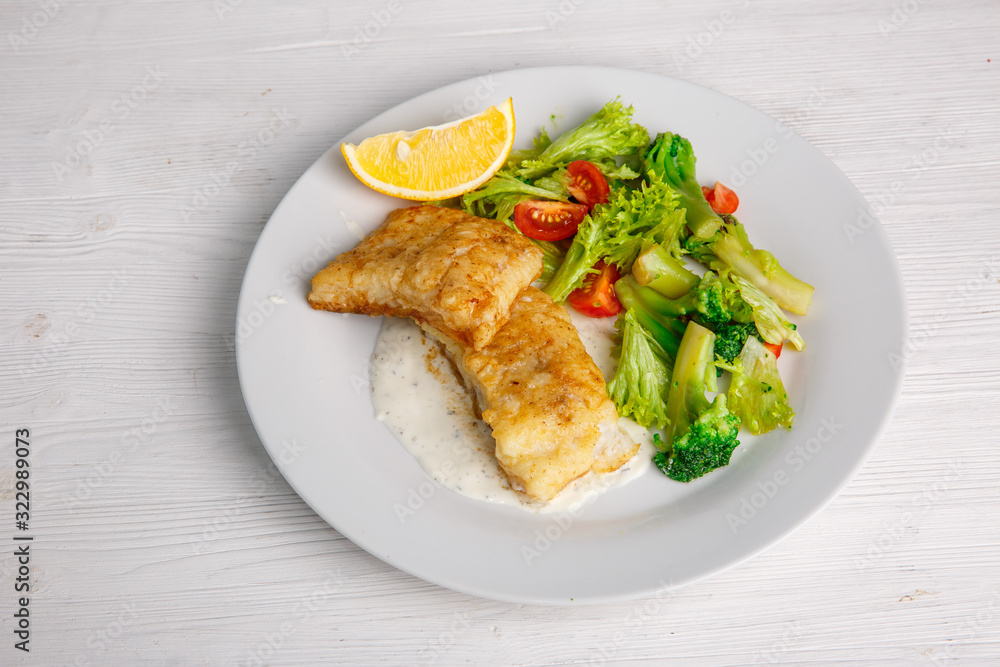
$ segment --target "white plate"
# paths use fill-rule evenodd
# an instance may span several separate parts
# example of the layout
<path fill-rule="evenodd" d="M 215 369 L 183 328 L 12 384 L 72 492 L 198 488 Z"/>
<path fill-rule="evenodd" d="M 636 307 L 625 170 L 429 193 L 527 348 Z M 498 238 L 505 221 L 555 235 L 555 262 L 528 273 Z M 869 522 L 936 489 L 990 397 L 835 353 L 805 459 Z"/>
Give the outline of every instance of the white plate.
<path fill-rule="evenodd" d="M 381 320 L 312 311 L 304 301 L 312 274 L 338 253 L 347 250 L 403 202 L 368 190 L 351 175 L 335 145 L 288 192 L 262 233 L 248 265 L 239 301 L 236 350 L 241 385 L 249 413 L 264 445 L 292 487 L 325 520 L 368 552 L 411 574 L 452 589 L 499 600 L 545 604 L 594 603 L 644 596 L 705 577 L 755 555 L 798 527 L 836 495 L 862 463 L 888 420 L 903 374 L 897 360 L 906 330 L 903 291 L 893 253 L 862 196 L 833 164 L 799 136 L 761 112 L 712 90 L 657 75 L 605 68 L 569 67 L 510 71 L 461 82 L 424 94 L 376 117 L 344 139 L 353 142 L 381 132 L 440 124 L 513 97 L 520 146 L 527 146 L 542 125 L 568 130 L 616 96 L 635 107 L 635 120 L 654 132 L 670 130 L 690 138 L 697 153 L 700 182 L 723 181 L 735 189 L 741 198 L 739 216 L 757 246 L 773 251 L 787 269 L 817 287 L 809 317 L 799 319 L 808 350 L 781 357 L 782 370 L 797 414 L 794 430 L 744 440 L 729 466 L 688 485 L 675 483 L 655 471 L 602 497 L 575 516 L 538 515 L 473 500 L 435 485 L 412 457 L 374 417 L 365 376 Z"/>

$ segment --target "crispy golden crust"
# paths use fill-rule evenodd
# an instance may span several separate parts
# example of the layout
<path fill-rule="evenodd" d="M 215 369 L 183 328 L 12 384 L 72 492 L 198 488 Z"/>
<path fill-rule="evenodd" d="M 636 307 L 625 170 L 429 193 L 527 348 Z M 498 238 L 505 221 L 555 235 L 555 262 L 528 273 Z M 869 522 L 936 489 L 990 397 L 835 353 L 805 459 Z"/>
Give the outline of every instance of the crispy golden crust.
<path fill-rule="evenodd" d="M 313 308 L 341 312 L 410 317 L 466 345 L 481 348 L 508 319 L 510 305 L 520 291 L 541 273 L 543 252 L 526 238 L 497 221 L 471 216 L 460 211 L 427 205 L 420 205 L 393 211 L 382 225 L 352 250 L 342 254 L 314 277 L 308 301 Z"/>
<path fill-rule="evenodd" d="M 590 470 L 605 472 L 617 469 L 635 454 L 638 447 L 618 426 L 618 414 L 606 391 L 604 378 L 585 348 L 565 309 L 539 290 L 527 286 L 513 303 L 509 321 L 498 330 L 488 345 L 477 351 L 452 341 L 442 340 L 458 366 L 479 392 L 484 419 L 493 429 L 497 459 L 513 485 L 533 497 L 548 501 L 572 481 Z"/>

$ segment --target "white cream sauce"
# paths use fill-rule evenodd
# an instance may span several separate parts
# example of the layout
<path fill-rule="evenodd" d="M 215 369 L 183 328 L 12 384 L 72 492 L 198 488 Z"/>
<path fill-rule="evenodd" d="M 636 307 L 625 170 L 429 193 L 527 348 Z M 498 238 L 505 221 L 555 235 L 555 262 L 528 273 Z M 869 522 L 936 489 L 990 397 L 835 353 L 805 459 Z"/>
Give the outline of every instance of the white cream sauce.
<path fill-rule="evenodd" d="M 606 474 L 588 473 L 575 481 L 549 503 L 532 500 L 512 489 L 494 456 L 495 443 L 489 426 L 479 418 L 473 390 L 467 387 L 440 345 L 407 318 L 386 318 L 377 341 L 370 368 L 372 397 L 377 419 L 383 422 L 436 482 L 465 496 L 537 512 L 558 512 L 576 509 L 610 489 L 627 483 L 643 474 L 650 465 L 653 448 L 649 432 L 631 420 L 622 418 L 619 425 L 641 446 L 636 456 L 618 471 Z M 592 319 L 571 311 L 571 316 L 587 349 L 607 379 L 616 365 L 612 355 L 613 318 Z"/>

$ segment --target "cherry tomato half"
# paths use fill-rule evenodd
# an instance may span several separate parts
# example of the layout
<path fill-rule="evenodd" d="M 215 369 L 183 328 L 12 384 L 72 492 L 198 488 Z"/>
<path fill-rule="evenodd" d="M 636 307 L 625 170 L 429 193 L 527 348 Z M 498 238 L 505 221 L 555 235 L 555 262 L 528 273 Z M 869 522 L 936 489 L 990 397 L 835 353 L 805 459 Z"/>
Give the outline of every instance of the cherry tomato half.
<path fill-rule="evenodd" d="M 584 205 L 565 202 L 537 200 L 527 200 L 516 204 L 514 211 L 514 218 L 515 224 L 520 231 L 527 236 L 536 240 L 553 241 L 562 240 L 575 234 L 579 225 L 588 212 L 588 208 Z"/>
<path fill-rule="evenodd" d="M 614 285 L 620 277 L 620 272 L 614 264 L 606 264 L 602 259 L 593 267 L 600 273 L 588 275 L 582 287 L 575 290 L 566 298 L 576 311 L 593 318 L 607 317 L 619 314 L 624 309 L 614 293 Z"/>
<path fill-rule="evenodd" d="M 765 348 L 766 348 L 774 354 L 776 358 L 780 357 L 782 349 L 782 344 L 776 344 L 764 342 L 763 344 Z"/>
<path fill-rule="evenodd" d="M 605 177 L 593 163 L 583 160 L 579 160 L 569 163 L 566 168 L 570 179 L 568 187 L 571 194 L 581 203 L 592 209 L 596 204 L 607 203 L 610 189 Z"/>
<path fill-rule="evenodd" d="M 739 202 L 737 195 L 727 187 L 719 182 L 716 182 L 714 188 L 709 188 L 702 186 L 703 194 L 715 213 L 719 215 L 732 214 L 737 210 Z"/>

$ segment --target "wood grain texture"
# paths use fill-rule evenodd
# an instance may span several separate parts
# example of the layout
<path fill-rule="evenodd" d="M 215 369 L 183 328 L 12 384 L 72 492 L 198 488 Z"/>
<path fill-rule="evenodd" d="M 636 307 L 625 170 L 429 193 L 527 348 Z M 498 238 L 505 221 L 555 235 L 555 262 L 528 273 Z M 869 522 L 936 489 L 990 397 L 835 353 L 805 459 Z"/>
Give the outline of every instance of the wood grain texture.
<path fill-rule="evenodd" d="M 603 3 L 581 0 L 494 3 L 187 0 L 85 3 L 6 2 L 0 20 L 0 412 L 3 434 L 27 425 L 33 430 L 34 544 L 31 655 L 12 649 L 15 561 L 9 546 L 1 552 L 0 663 L 66 665 L 665 664 L 992 665 L 1000 651 L 1000 430 L 1000 306 L 1000 52 L 996 2 L 802 2 Z M 246 262 L 265 221 L 296 178 L 335 141 L 370 117 L 415 95 L 457 80 L 511 68 L 562 64 L 608 65 L 677 76 L 736 97 L 788 124 L 832 159 L 878 210 L 906 285 L 913 346 L 899 403 L 878 448 L 845 491 L 814 519 L 768 552 L 715 577 L 651 599 L 600 607 L 549 609 L 480 600 L 417 580 L 363 552 L 317 517 L 278 475 L 255 435 L 240 394 L 232 346 L 236 301 Z M 10 542 L 12 455 L 0 458 L 3 538 Z M 354 42 L 366 24 L 387 11 L 392 17 L 369 41 Z M 233 160 L 240 166 L 225 184 L 215 185 Z"/>

